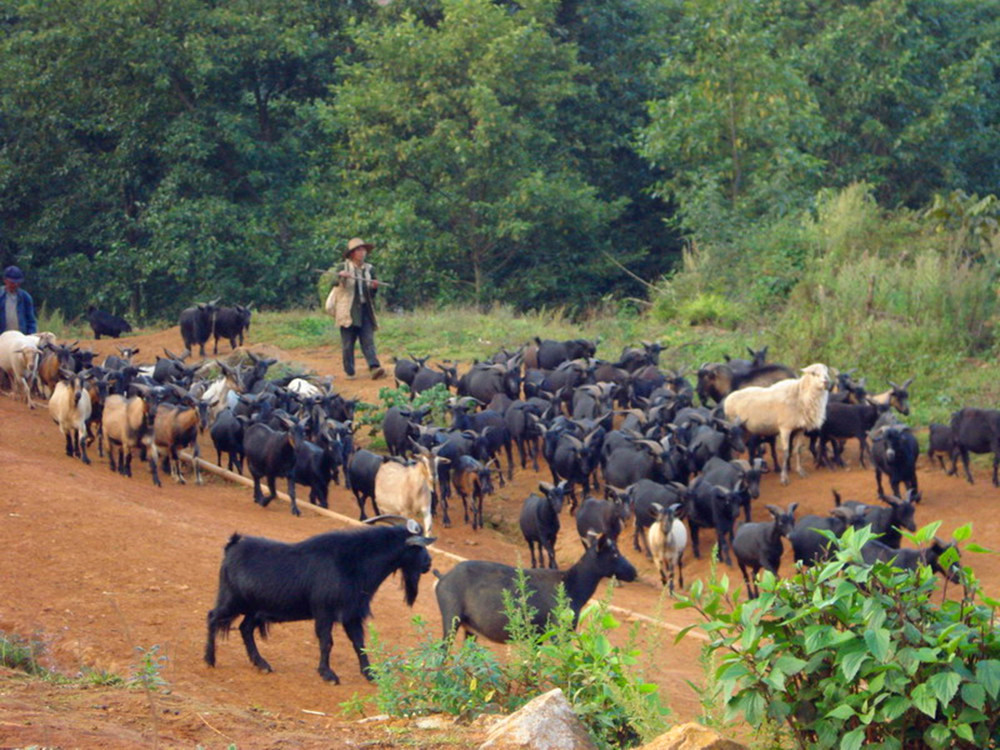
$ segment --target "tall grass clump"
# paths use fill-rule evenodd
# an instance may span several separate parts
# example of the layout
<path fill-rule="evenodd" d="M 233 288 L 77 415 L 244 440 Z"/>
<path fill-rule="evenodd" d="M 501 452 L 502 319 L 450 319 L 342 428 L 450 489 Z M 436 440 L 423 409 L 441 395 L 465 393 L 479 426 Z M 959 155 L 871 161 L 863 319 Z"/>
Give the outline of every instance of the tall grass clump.
<path fill-rule="evenodd" d="M 888 381 L 915 377 L 916 422 L 947 421 L 949 413 L 960 405 L 990 402 L 1000 391 L 976 363 L 992 360 L 998 316 L 997 284 L 1000 279 L 1000 232 L 981 215 L 995 206 L 995 201 L 957 195 L 940 198 L 925 212 L 883 210 L 876 204 L 869 185 L 858 184 L 839 190 L 820 191 L 811 209 L 757 228 L 739 239 L 744 252 L 737 256 L 731 247 L 701 245 L 693 238 L 681 269 L 660 285 L 651 305 L 652 317 L 670 325 L 710 325 L 717 329 L 730 327 L 720 319 L 693 320 L 688 311 L 706 299 L 726 298 L 740 336 L 770 344 L 772 354 L 795 366 L 820 361 L 842 368 L 858 368 L 875 392 L 888 388 Z"/>

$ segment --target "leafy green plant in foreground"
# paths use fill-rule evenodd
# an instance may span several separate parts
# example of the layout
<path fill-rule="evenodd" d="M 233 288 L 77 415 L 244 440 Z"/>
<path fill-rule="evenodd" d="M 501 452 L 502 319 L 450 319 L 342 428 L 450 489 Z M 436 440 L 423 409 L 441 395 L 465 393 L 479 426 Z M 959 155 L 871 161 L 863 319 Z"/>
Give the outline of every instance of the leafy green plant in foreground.
<path fill-rule="evenodd" d="M 727 578 L 692 585 L 689 596 L 674 606 L 695 609 L 703 616 L 717 666 L 715 674 L 730 716 L 742 713 L 749 725 L 758 727 L 766 717 L 785 724 L 799 746 L 854 750 L 862 745 L 886 748 L 994 747 L 1000 726 L 1000 635 L 995 626 L 997 600 L 984 596 L 970 567 L 961 568 L 961 597 L 934 602 L 937 575 L 925 566 L 907 572 L 884 562 L 861 566 L 861 546 L 873 537 L 869 528 L 848 531 L 837 543 L 838 552 L 829 562 L 801 571 L 786 580 L 764 573 L 758 600 L 736 600 Z M 930 543 L 940 523 L 934 523 L 907 537 L 920 546 Z M 942 554 L 940 565 L 946 570 L 959 562 L 957 547 Z M 957 543 L 968 539 L 972 528 L 964 526 L 953 534 Z M 983 552 L 977 545 L 967 544 L 966 551 Z"/>
<path fill-rule="evenodd" d="M 638 665 L 641 650 L 636 645 L 637 628 L 632 631 L 625 647 L 612 646 L 607 634 L 620 626 L 603 602 L 589 605 L 581 612 L 579 631 L 573 628 L 573 614 L 562 586 L 548 627 L 541 631 L 532 628 L 526 581 L 521 575 L 516 590 L 505 603 L 511 638 L 507 663 L 502 665 L 492 652 L 468 638 L 460 646 L 428 637 L 422 620 L 416 619 L 422 642 L 402 654 L 391 654 L 373 633 L 369 646 L 378 693 L 378 709 L 397 715 L 443 712 L 472 716 L 491 710 L 513 711 L 537 695 L 559 686 L 601 747 L 630 747 L 663 732 L 669 711 L 661 704 L 657 686 L 642 680 Z"/>

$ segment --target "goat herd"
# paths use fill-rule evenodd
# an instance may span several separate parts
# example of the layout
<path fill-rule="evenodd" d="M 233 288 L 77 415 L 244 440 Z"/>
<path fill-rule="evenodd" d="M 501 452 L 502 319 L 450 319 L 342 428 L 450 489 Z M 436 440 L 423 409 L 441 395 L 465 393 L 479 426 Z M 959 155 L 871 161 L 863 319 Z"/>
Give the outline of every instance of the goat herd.
<path fill-rule="evenodd" d="M 502 351 L 459 374 L 455 366 L 428 367 L 426 358 L 396 359 L 395 377 L 416 395 L 441 383 L 455 395 L 449 400 L 450 426 L 425 425 L 431 408 L 391 407 L 384 414 L 382 426 L 388 456 L 354 446 L 354 401 L 334 391 L 329 379 L 265 378 L 275 360 L 248 353 L 240 365 L 211 360 L 193 364 L 169 353 L 146 366 L 132 362 L 139 350 L 125 347 L 96 365 L 93 353 L 44 333 L 28 336 L 10 330 L 0 335 L 0 368 L 30 406 L 33 391 L 43 396 L 65 439 L 66 454 L 90 464 L 87 447 L 95 441 L 112 470 L 130 477 L 133 453 L 148 461 L 152 483 L 160 486 L 159 467 L 184 483 L 178 451 L 189 447 L 199 457 L 199 433 L 209 432 L 219 464 L 242 474 L 245 462 L 254 480 L 254 501 L 265 507 L 275 495 L 277 478 L 286 477 L 292 513 L 298 515 L 295 484 L 308 485 L 310 501 L 326 508 L 329 482 L 343 480 L 357 501 L 362 522 L 392 522 L 390 527 L 331 532 L 293 544 L 235 534 L 225 547 L 216 605 L 209 613 L 205 661 L 215 665 L 215 636 L 241 614 L 240 631 L 252 664 L 270 671 L 253 638 L 274 622 L 314 619 L 320 646 L 319 675 L 337 683 L 329 664 L 332 625 L 340 621 L 368 677 L 362 626 L 375 591 L 387 576 L 401 570 L 408 605 L 416 599 L 420 577 L 430 570 L 429 537 L 435 517 L 448 527 L 453 493 L 462 499 L 464 521 L 475 531 L 484 525 L 483 501 L 519 469 L 539 471 L 540 454 L 552 476 L 524 501 L 519 519 L 533 567 L 525 572 L 538 625 L 547 620 L 561 583 L 577 615 L 603 578 L 634 581 L 637 570 L 620 552 L 616 541 L 628 520 L 634 518 L 633 547 L 655 560 L 665 587 L 683 586 L 683 561 L 690 536 L 695 557 L 700 557 L 699 533 L 713 530 L 719 559 L 729 566 L 734 554 L 751 596 L 759 570 L 777 571 L 787 537 L 797 560 L 809 566 L 827 554 L 825 529 L 838 535 L 850 526 L 870 525 L 881 537 L 865 546 L 865 560 L 892 559 L 901 567 L 938 566 L 942 542 L 923 550 L 900 550 L 901 529 L 915 530 L 917 440 L 893 412 L 909 414 L 909 380 L 882 393 L 867 394 L 865 380 L 816 362 L 797 371 L 766 360 L 766 348 L 743 359 L 701 365 L 695 382 L 658 366 L 659 344 L 626 348 L 615 363 L 595 359 L 598 342 L 535 340 L 514 352 Z M 796 506 L 765 505 L 770 521 L 751 522 L 752 503 L 760 497 L 766 443 L 784 485 L 793 451 L 802 474 L 801 451 L 808 444 L 817 466 L 843 466 L 844 443 L 858 439 L 860 464 L 873 463 L 881 506 L 837 499 L 829 515 L 795 518 Z M 438 579 L 435 588 L 446 636 L 459 627 L 498 642 L 508 639 L 501 592 L 513 588 L 517 569 L 497 562 L 465 561 Z M 929 454 L 950 457 L 952 474 L 961 456 L 969 482 L 968 452 L 994 452 L 993 485 L 1000 453 L 1000 412 L 967 408 L 956 412 L 950 425 L 932 425 Z M 568 504 L 585 552 L 570 569 L 558 570 L 555 552 L 564 502 Z M 200 305 L 181 323 L 187 353 L 207 340 L 222 309 L 213 307 L 207 324 Z M 239 308 L 234 332 L 222 331 L 234 348 L 249 324 L 250 310 Z M 365 516 L 369 499 L 375 516 Z"/>

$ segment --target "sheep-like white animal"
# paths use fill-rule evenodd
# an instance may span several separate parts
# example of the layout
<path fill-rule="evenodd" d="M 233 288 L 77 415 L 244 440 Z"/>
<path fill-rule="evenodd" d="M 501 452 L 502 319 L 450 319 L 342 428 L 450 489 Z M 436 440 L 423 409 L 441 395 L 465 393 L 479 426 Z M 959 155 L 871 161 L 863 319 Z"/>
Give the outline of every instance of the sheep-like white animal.
<path fill-rule="evenodd" d="M 32 384 L 35 378 L 41 350 L 44 342 L 55 343 L 55 335 L 49 332 L 27 335 L 15 330 L 0 332 L 0 367 L 11 381 L 14 396 L 22 389 L 29 408 L 34 408 L 30 393 Z"/>
<path fill-rule="evenodd" d="M 791 448 L 803 431 L 820 429 L 824 421 L 831 382 L 829 370 L 825 364 L 816 363 L 803 368 L 801 378 L 780 381 L 767 387 L 748 387 L 732 392 L 725 398 L 724 407 L 726 418 L 730 420 L 741 419 L 745 430 L 751 434 L 761 436 L 778 436 L 779 446 L 784 455 L 781 464 L 781 484 L 787 484 Z M 801 460 L 801 439 L 796 448 L 797 471 L 801 476 L 805 476 Z"/>
<path fill-rule="evenodd" d="M 659 571 L 662 585 L 668 586 L 669 594 L 674 594 L 674 574 L 676 569 L 678 574 L 680 587 L 684 588 L 683 573 L 683 555 L 687 546 L 688 536 L 686 526 L 676 516 L 681 507 L 681 503 L 676 503 L 665 509 L 658 503 L 653 503 L 652 507 L 657 515 L 656 521 L 647 529 L 648 546 Z"/>

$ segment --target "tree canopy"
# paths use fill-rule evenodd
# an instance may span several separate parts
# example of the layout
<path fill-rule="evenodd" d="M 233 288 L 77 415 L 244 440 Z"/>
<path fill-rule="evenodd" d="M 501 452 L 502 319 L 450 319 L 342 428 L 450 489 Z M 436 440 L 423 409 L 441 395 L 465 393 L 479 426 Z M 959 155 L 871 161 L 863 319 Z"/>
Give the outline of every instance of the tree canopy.
<path fill-rule="evenodd" d="M 865 180 L 884 206 L 922 206 L 951 191 L 987 195 L 1000 184 L 998 66 L 1000 7 L 995 0 L 839 0 L 835 2 L 704 0 L 418 0 L 322 2 L 315 0 L 97 0 L 83 6 L 63 0 L 25 0 L 0 4 L 0 260 L 25 267 L 35 297 L 74 316 L 93 304 L 143 318 L 166 317 L 199 299 L 214 298 L 273 307 L 314 304 L 316 274 L 334 263 L 347 239 L 358 234 L 373 242 L 391 306 L 462 302 L 583 308 L 606 294 L 632 295 L 674 267 L 685 235 L 738 244 L 747 227 L 799 212 L 822 190 Z"/>

